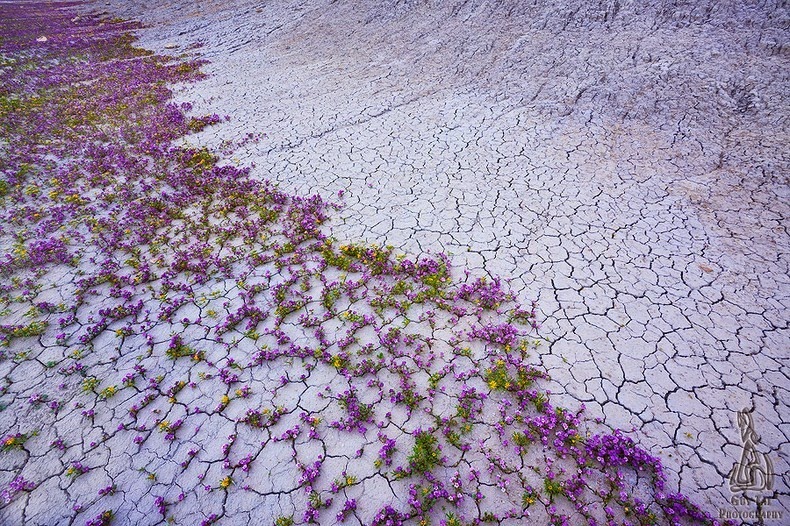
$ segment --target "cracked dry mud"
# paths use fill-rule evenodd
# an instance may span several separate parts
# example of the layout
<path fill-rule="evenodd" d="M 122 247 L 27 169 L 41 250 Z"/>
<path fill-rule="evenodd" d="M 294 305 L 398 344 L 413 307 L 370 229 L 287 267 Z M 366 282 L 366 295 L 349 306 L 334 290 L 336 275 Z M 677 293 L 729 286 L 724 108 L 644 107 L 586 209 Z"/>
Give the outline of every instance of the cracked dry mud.
<path fill-rule="evenodd" d="M 551 392 L 552 405 L 584 410 L 593 434 L 598 417 L 606 427 L 627 429 L 641 447 L 662 459 L 670 490 L 689 495 L 707 511 L 755 511 L 754 501 L 733 503 L 728 478 L 743 449 L 737 411 L 751 410 L 761 452 L 771 460 L 775 478 L 765 507 L 790 515 L 788 376 L 790 285 L 788 225 L 788 12 L 783 3 L 564 2 L 559 6 L 522 2 L 234 1 L 88 3 L 86 8 L 145 22 L 139 46 L 174 55 L 200 40 L 208 79 L 179 86 L 177 99 L 193 103 L 193 114 L 226 113 L 231 119 L 187 138 L 187 143 L 218 151 L 250 133 L 264 135 L 237 148 L 228 163 L 253 166 L 251 178 L 272 180 L 287 194 L 341 196 L 328 228 L 340 242 L 372 242 L 408 255 L 445 252 L 458 280 L 500 275 L 524 304 L 536 299 L 539 329 L 531 331 L 528 360 L 551 376 L 539 385 Z M 87 359 L 106 399 L 88 403 L 77 396 L 55 415 L 6 409 L 0 419 L 9 432 L 31 431 L 35 417 L 47 425 L 2 465 L 4 487 L 20 470 L 39 486 L 0 509 L 0 518 L 10 524 L 81 524 L 110 506 L 121 524 L 154 523 L 172 513 L 178 524 L 197 524 L 215 514 L 222 524 L 270 523 L 280 516 L 306 522 L 305 508 L 318 508 L 304 485 L 335 500 L 317 521 L 332 525 L 345 502 L 358 502 L 347 522 L 369 524 L 384 505 L 407 509 L 410 478 L 391 475 L 396 465 L 409 466 L 421 430 L 430 428 L 474 445 L 468 451 L 443 442 L 446 489 L 459 471 L 467 496 L 458 509 L 469 522 L 491 511 L 502 524 L 548 524 L 550 507 L 509 513 L 534 484 L 516 475 L 542 460 L 512 453 L 509 433 L 496 428 L 510 416 L 509 399 L 496 391 L 496 343 L 469 332 L 493 319 L 489 311 L 472 320 L 420 304 L 407 314 L 387 312 L 370 325 L 355 316 L 375 316 L 353 293 L 332 311 L 346 315 L 324 329 L 337 339 L 315 363 L 259 354 L 263 344 L 313 347 L 322 340 L 291 319 L 274 330 L 271 319 L 261 321 L 254 339 L 240 327 L 218 336 L 216 329 L 257 296 L 249 287 L 262 284 L 267 306 L 282 285 L 302 308 L 327 295 L 344 273 L 317 275 L 308 260 L 304 274 L 269 263 L 244 270 L 248 274 L 196 289 L 166 324 L 136 317 L 143 331 L 118 338 L 112 324 L 91 343 L 107 356 Z M 60 343 L 42 337 L 39 361 L 5 361 L 6 403 L 28 404 Z M 366 341 L 394 352 L 375 377 L 344 377 L 344 337 L 364 362 Z M 134 391 L 158 396 L 141 404 L 137 395 L 103 392 L 136 366 L 145 369 Z M 133 434 L 114 428 L 131 407 L 145 428 Z M 62 285 L 35 301 L 64 302 L 75 285 Z M 80 312 L 83 330 L 105 304 L 97 299 Z M 414 334 L 407 343 L 388 341 L 393 326 Z M 65 439 L 67 451 L 33 449 L 33 445 Z M 107 504 L 95 494 L 115 481 L 118 487 Z M 73 282 L 68 273 L 46 277 L 58 285 Z M 83 461 L 91 471 L 61 475 Z M 443 429 L 437 422 L 454 416 L 464 418 Z M 160 495 L 170 508 L 159 515 Z M 389 439 L 399 444 L 390 457 Z"/>

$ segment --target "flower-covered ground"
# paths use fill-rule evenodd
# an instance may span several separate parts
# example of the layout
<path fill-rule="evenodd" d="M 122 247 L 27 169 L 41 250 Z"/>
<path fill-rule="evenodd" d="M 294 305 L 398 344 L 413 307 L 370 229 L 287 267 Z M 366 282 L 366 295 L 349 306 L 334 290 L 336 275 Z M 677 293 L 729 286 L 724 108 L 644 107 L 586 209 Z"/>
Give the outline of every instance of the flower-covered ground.
<path fill-rule="evenodd" d="M 133 47 L 135 25 L 122 20 L 76 15 L 67 2 L 40 4 L 0 3 L 0 194 L 2 390 L 0 470 L 0 521 L 4 524 L 418 524 L 719 524 L 688 498 L 667 490 L 660 460 L 638 446 L 638 436 L 611 430 L 585 416 L 584 407 L 560 408 L 543 385 L 548 375 L 533 360 L 540 350 L 534 305 L 519 305 L 500 279 L 468 279 L 441 254 L 400 255 L 388 247 L 338 243 L 325 226 L 337 206 L 320 196 L 296 197 L 221 161 L 218 152 L 175 145 L 177 139 L 223 120 L 219 115 L 190 116 L 190 106 L 172 104 L 169 84 L 201 80 L 200 61 L 189 55 L 174 60 Z"/>

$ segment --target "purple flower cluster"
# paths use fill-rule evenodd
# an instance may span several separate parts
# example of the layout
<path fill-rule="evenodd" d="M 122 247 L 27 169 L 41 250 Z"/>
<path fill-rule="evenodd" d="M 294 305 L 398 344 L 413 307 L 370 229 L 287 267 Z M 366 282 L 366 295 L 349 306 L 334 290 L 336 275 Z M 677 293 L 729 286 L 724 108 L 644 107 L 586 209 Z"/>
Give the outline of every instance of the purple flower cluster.
<path fill-rule="evenodd" d="M 478 339 L 503 346 L 508 347 L 514 346 L 519 341 L 519 329 L 510 323 L 492 324 L 494 323 L 481 326 L 477 326 L 468 332 L 469 337 Z"/>
<path fill-rule="evenodd" d="M 4 505 L 10 503 L 19 492 L 28 491 L 32 491 L 36 486 L 35 484 L 27 480 L 20 475 L 15 477 L 0 493 L 0 501 L 1 499 Z"/>
<path fill-rule="evenodd" d="M 114 514 L 112 510 L 105 510 L 91 519 L 85 522 L 85 526 L 108 526 L 111 524 Z"/>
<path fill-rule="evenodd" d="M 500 278 L 495 278 L 489 281 L 484 278 L 479 278 L 471 284 L 464 284 L 459 287 L 456 297 L 467 301 L 471 301 L 484 309 L 496 309 L 509 299 L 509 294 L 503 289 Z"/>
<path fill-rule="evenodd" d="M 641 471 L 647 468 L 653 473 L 655 486 L 660 491 L 664 490 L 666 479 L 660 459 L 649 454 L 637 446 L 631 438 L 623 435 L 622 430 L 616 430 L 610 435 L 594 435 L 586 440 L 585 447 L 587 455 L 605 467 L 618 467 L 627 465 L 636 470 Z"/>
<path fill-rule="evenodd" d="M 371 522 L 371 526 L 404 526 L 409 517 L 407 514 L 400 512 L 391 506 L 387 505 L 378 511 L 374 516 Z"/>

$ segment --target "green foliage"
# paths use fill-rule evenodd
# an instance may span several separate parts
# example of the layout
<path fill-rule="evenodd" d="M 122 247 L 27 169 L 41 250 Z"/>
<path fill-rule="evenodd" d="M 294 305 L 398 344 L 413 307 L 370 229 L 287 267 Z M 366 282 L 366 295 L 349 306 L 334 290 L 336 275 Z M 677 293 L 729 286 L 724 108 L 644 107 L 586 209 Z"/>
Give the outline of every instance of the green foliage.
<path fill-rule="evenodd" d="M 554 479 L 546 478 L 544 481 L 544 487 L 546 492 L 550 498 L 560 495 L 564 492 L 564 488 L 562 483 Z"/>
<path fill-rule="evenodd" d="M 116 394 L 117 392 L 117 386 L 109 386 L 101 391 L 98 395 L 100 399 L 105 400 L 110 398 Z"/>
<path fill-rule="evenodd" d="M 322 292 L 322 296 L 321 301 L 322 305 L 326 310 L 331 311 L 336 301 L 342 297 L 342 292 L 340 289 L 340 285 L 325 288 Z"/>
<path fill-rule="evenodd" d="M 218 159 L 215 155 L 211 154 L 206 148 L 201 148 L 201 149 L 189 151 L 190 155 L 186 162 L 186 165 L 192 168 L 199 169 L 204 169 L 203 170 L 212 168 L 216 163 Z"/>
<path fill-rule="evenodd" d="M 541 392 L 536 395 L 536 396 L 533 402 L 536 408 L 540 412 L 544 412 L 545 409 L 548 402 L 548 399 L 545 393 Z"/>
<path fill-rule="evenodd" d="M 40 336 L 44 333 L 48 325 L 47 321 L 34 321 L 27 325 L 0 326 L 0 334 L 5 334 L 12 338 Z"/>
<path fill-rule="evenodd" d="M 92 376 L 85 378 L 82 383 L 81 388 L 83 392 L 89 392 L 94 391 L 97 386 L 99 385 L 100 381 L 98 378 Z"/>
<path fill-rule="evenodd" d="M 415 444 L 411 454 L 409 455 L 408 460 L 410 467 L 415 471 L 422 473 L 430 471 L 441 462 L 440 452 L 437 447 L 437 438 L 431 433 L 427 431 L 418 431 L 416 435 Z"/>
<path fill-rule="evenodd" d="M 29 437 L 29 435 L 25 433 L 18 433 L 6 436 L 3 440 L 2 444 L 0 444 L 0 450 L 4 452 L 10 451 L 16 449 L 22 449 L 22 448 Z"/>
<path fill-rule="evenodd" d="M 530 445 L 533 441 L 523 432 L 515 432 L 512 436 L 513 442 L 517 445 L 521 447 L 526 447 Z"/>
<path fill-rule="evenodd" d="M 522 505 L 524 509 L 528 508 L 538 500 L 538 495 L 533 491 L 525 491 L 522 495 Z"/>
<path fill-rule="evenodd" d="M 440 373 L 433 373 L 429 378 L 428 384 L 430 389 L 436 389 L 440 380 L 442 379 L 444 375 Z"/>
<path fill-rule="evenodd" d="M 194 355 L 199 355 L 199 353 L 195 353 L 190 347 L 179 341 L 173 345 L 169 346 L 165 354 L 171 359 L 175 360 L 181 357 L 193 356 Z"/>
<path fill-rule="evenodd" d="M 512 389 L 514 382 L 510 376 L 505 363 L 503 360 L 497 360 L 494 366 L 485 371 L 485 380 L 491 390 L 508 390 Z"/>

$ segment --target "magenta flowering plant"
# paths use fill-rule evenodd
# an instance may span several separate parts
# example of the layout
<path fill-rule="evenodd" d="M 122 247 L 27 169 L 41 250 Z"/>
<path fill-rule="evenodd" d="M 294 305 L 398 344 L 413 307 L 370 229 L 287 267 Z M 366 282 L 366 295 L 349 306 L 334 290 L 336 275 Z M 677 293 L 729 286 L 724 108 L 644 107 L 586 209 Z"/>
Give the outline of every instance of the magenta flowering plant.
<path fill-rule="evenodd" d="M 30 481 L 26 480 L 23 476 L 19 475 L 14 478 L 0 493 L 0 498 L 3 504 L 9 504 L 16 496 L 19 492 L 31 491 L 36 488 L 36 484 Z"/>
<path fill-rule="evenodd" d="M 85 522 L 85 526 L 108 526 L 112 523 L 114 516 L 114 512 L 111 510 L 105 510 L 97 515 L 93 518 Z"/>

